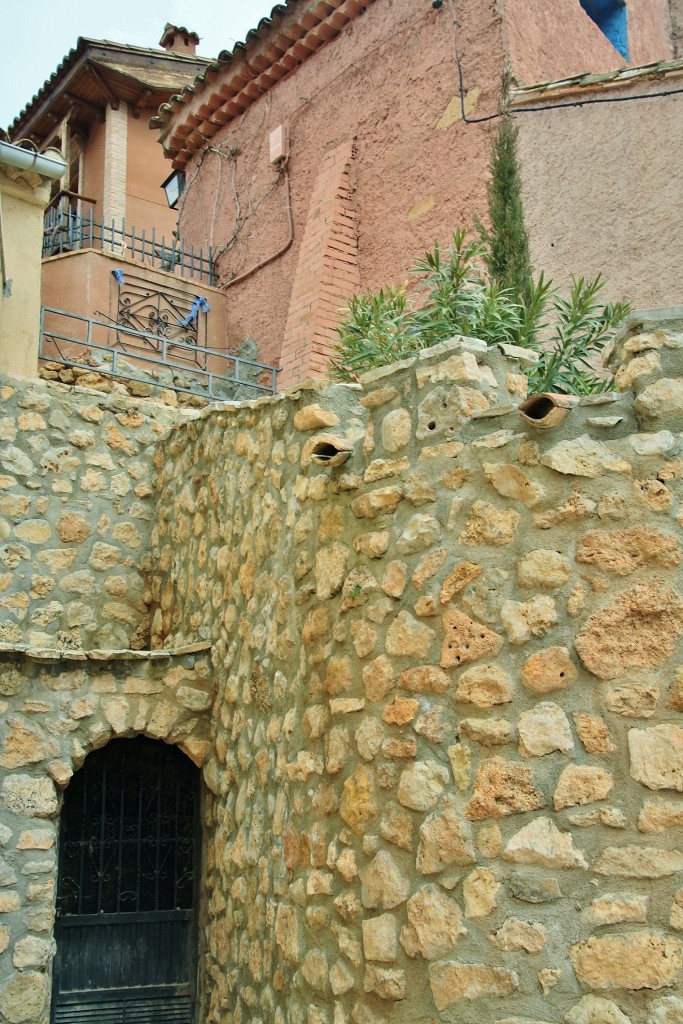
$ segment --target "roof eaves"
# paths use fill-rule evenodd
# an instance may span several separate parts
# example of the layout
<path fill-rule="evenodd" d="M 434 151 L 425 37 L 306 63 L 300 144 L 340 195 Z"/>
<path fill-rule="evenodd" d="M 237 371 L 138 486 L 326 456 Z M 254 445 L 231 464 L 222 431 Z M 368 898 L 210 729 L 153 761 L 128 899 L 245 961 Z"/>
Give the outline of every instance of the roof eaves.
<path fill-rule="evenodd" d="M 220 51 L 218 60 L 219 70 L 224 73 L 222 84 L 194 109 L 182 110 L 182 106 L 200 100 L 209 83 L 209 68 L 196 77 L 192 87 L 185 88 L 179 98 L 181 106 L 162 104 L 156 117 L 151 119 L 149 126 L 160 129 L 160 138 L 176 169 L 183 169 L 196 149 L 214 135 L 219 128 L 238 115 L 277 82 L 303 63 L 319 48 L 338 35 L 346 24 L 364 12 L 374 0 L 328 0 L 323 4 L 314 5 L 313 0 L 286 0 L 272 8 L 270 17 L 262 18 L 257 27 L 248 33 L 244 42 L 236 43 L 231 51 Z M 284 17 L 304 5 L 306 9 L 299 22 Z M 281 31 L 280 38 L 273 40 L 274 31 Z M 271 43 L 258 52 L 259 44 L 267 43 Z M 230 79 L 230 65 L 237 65 Z"/>
<path fill-rule="evenodd" d="M 8 130 L 10 137 L 18 126 L 29 114 L 42 98 L 61 77 L 68 67 L 75 63 L 77 58 L 85 48 L 86 41 L 83 37 L 79 37 L 76 46 L 69 51 L 41 88 L 31 99 L 10 124 Z"/>
<path fill-rule="evenodd" d="M 89 48 L 96 47 L 144 56 L 149 56 L 186 64 L 204 63 L 208 65 L 213 62 L 213 58 L 205 58 L 194 55 L 168 53 L 160 49 L 139 47 L 134 45 L 87 37 L 78 37 L 76 46 L 67 53 L 54 71 L 10 124 L 8 130 L 10 136 L 38 105 L 43 102 L 53 93 L 68 70 L 76 64 L 77 60 L 85 54 Z"/>

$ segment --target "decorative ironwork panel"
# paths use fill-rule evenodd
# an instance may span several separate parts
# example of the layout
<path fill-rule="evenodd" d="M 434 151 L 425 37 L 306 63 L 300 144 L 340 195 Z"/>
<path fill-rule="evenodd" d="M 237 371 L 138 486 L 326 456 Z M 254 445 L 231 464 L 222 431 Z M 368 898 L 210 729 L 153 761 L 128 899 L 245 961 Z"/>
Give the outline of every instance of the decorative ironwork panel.
<path fill-rule="evenodd" d="M 63 915 L 131 913 L 192 909 L 193 903 L 195 844 L 194 818 L 196 797 L 195 769 L 178 749 L 143 738 L 111 742 L 106 748 L 92 753 L 71 783 L 65 797 L 61 828 L 58 914 Z"/>
<path fill-rule="evenodd" d="M 133 275 L 126 271 L 118 283 L 117 322 L 123 326 L 154 337 L 193 346 L 197 350 L 194 362 L 203 367 L 206 363 L 206 354 L 200 350 L 207 347 L 207 314 L 201 307 L 201 297 L 192 297 L 180 290 L 169 287 L 157 290 L 146 278 Z M 149 349 L 160 352 L 161 344 L 154 348 L 154 342 L 150 339 L 144 342 Z M 130 337 L 122 336 L 121 347 L 125 349 L 130 348 Z"/>

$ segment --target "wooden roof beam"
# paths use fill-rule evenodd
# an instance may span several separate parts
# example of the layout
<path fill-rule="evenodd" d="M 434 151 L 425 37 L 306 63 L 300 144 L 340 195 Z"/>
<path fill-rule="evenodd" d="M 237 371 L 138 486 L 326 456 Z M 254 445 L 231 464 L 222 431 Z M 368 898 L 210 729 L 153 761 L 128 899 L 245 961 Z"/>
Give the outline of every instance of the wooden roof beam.
<path fill-rule="evenodd" d="M 88 72 L 95 81 L 114 111 L 119 109 L 119 99 L 104 81 L 99 73 L 91 61 L 87 60 L 85 65 Z"/>
<path fill-rule="evenodd" d="M 133 110 L 133 116 L 135 119 L 139 119 L 142 110 L 147 102 L 153 94 L 152 90 L 148 88 L 142 90 L 135 103 Z"/>
<path fill-rule="evenodd" d="M 63 94 L 65 99 L 71 104 L 76 107 L 80 107 L 95 113 L 100 121 L 104 123 L 105 117 L 105 111 L 103 106 L 96 104 L 67 92 Z"/>

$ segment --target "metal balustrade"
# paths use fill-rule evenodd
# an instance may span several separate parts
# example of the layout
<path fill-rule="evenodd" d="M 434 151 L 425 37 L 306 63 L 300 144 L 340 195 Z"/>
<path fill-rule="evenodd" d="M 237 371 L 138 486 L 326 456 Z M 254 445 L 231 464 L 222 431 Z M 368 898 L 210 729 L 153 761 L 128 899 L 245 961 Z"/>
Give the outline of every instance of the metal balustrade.
<path fill-rule="evenodd" d="M 124 381 L 134 381 L 181 393 L 199 395 L 211 401 L 235 401 L 276 393 L 276 368 L 203 346 L 190 344 L 172 339 L 163 334 L 142 332 L 118 323 L 85 317 L 50 307 L 41 307 L 39 358 L 43 363 L 52 363 L 114 378 Z"/>
<path fill-rule="evenodd" d="M 44 258 L 82 249 L 95 249 L 130 259 L 143 261 L 149 266 L 172 273 L 177 270 L 180 276 L 214 285 L 216 280 L 211 249 L 205 252 L 174 238 L 169 244 L 163 236 L 157 237 L 155 229 L 138 231 L 135 227 L 127 227 L 124 218 L 119 222 L 112 220 L 110 224 L 95 218 L 92 210 L 84 217 L 68 207 L 56 206 L 46 212 L 44 221 L 42 254 Z"/>

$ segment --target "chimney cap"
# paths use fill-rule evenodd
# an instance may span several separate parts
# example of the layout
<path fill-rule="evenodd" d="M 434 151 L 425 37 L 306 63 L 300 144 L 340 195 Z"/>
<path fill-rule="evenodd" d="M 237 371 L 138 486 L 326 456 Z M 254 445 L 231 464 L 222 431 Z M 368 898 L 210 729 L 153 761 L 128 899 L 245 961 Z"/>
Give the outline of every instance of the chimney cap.
<path fill-rule="evenodd" d="M 189 30 L 183 26 L 177 26 L 171 23 L 166 23 L 159 45 L 166 50 L 170 52 L 190 52 L 194 53 L 196 47 L 200 41 L 198 34 Z"/>

